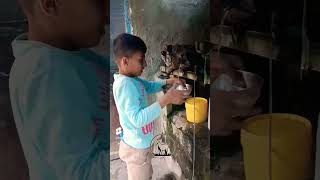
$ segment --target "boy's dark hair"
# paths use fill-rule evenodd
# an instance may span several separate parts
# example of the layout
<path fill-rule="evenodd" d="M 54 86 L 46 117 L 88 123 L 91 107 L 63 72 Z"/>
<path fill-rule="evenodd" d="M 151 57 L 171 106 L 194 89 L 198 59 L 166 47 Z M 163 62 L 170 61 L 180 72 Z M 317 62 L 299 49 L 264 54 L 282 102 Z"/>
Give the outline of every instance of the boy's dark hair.
<path fill-rule="evenodd" d="M 134 53 L 139 51 L 143 53 L 146 53 L 147 49 L 146 45 L 142 39 L 136 36 L 130 34 L 124 33 L 122 33 L 115 38 L 113 42 L 113 52 L 116 58 L 117 59 L 124 56 L 127 57 L 129 57 L 134 54 Z"/>

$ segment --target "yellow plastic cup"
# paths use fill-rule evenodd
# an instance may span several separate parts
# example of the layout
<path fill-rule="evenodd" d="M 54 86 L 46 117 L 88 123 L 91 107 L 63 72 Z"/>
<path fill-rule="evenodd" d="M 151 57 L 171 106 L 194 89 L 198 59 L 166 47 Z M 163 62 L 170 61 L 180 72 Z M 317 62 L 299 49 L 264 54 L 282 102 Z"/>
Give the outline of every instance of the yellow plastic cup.
<path fill-rule="evenodd" d="M 195 97 L 196 98 L 191 98 L 187 99 L 185 103 L 186 111 L 187 121 L 196 123 L 200 123 L 204 122 L 207 118 L 208 114 L 208 102 L 205 98 Z"/>
<path fill-rule="evenodd" d="M 304 180 L 310 177 L 311 163 L 312 130 L 310 122 L 303 117 L 291 114 L 267 114 L 263 115 L 260 115 L 250 118 L 245 121 L 244 126 L 241 131 L 241 143 L 243 148 L 244 164 L 246 180 L 270 180 L 270 162 L 270 153 L 269 149 L 270 145 L 269 140 L 269 129 L 270 121 L 271 119 L 272 129 L 271 138 L 272 142 L 271 161 L 271 170 L 272 180 Z"/>

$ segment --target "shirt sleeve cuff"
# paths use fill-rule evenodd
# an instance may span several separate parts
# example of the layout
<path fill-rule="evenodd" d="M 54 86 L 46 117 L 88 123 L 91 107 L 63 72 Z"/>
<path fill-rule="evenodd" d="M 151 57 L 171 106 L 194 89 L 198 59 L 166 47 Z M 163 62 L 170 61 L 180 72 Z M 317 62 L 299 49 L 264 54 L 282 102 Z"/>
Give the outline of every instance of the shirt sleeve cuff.
<path fill-rule="evenodd" d="M 166 85 L 166 78 L 165 80 L 161 80 L 160 82 L 162 86 Z"/>
<path fill-rule="evenodd" d="M 160 112 L 162 108 L 161 107 L 161 106 L 157 100 L 155 103 L 155 105 L 157 108 L 158 110 L 159 108 L 159 112 Z"/>

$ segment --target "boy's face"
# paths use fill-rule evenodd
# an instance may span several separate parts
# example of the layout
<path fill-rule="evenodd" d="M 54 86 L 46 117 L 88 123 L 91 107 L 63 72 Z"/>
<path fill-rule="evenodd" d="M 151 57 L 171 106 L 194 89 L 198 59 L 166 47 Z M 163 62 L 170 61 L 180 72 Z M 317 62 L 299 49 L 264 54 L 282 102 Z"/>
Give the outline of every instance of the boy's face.
<path fill-rule="evenodd" d="M 145 54 L 139 51 L 137 52 L 136 52 L 131 56 L 129 58 L 128 57 L 126 62 L 127 64 L 125 66 L 127 74 L 134 77 L 137 77 L 141 75 L 143 71 L 145 66 L 146 66 L 145 58 Z"/>
<path fill-rule="evenodd" d="M 61 25 L 65 31 L 66 38 L 73 42 L 75 46 L 79 46 L 80 48 L 84 48 L 91 47 L 97 45 L 101 37 L 104 33 L 104 26 L 107 21 L 106 12 L 108 6 L 105 4 L 109 3 L 109 0 L 63 0 L 61 2 L 59 18 Z"/>

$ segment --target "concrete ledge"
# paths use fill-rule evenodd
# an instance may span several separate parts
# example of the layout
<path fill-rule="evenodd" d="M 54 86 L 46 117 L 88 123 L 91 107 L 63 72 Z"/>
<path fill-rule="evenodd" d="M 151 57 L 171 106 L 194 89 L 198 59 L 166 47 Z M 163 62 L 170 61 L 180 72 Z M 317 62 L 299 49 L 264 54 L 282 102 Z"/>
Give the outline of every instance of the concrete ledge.
<path fill-rule="evenodd" d="M 170 148 L 174 148 L 175 146 L 175 151 L 173 155 L 173 159 L 177 161 L 181 168 L 183 174 L 187 177 L 192 177 L 193 159 L 193 124 L 186 121 L 185 112 L 184 110 L 182 111 L 176 111 L 168 116 L 167 136 L 168 135 L 174 139 L 175 144 L 169 144 Z M 209 130 L 206 122 L 201 124 L 195 124 L 195 133 L 196 139 L 195 144 L 195 178 L 198 179 L 205 180 L 210 178 L 210 146 L 209 139 L 210 141 Z"/>
<path fill-rule="evenodd" d="M 210 36 L 210 40 L 214 45 L 218 45 L 221 44 L 221 47 L 225 47 L 233 49 L 252 54 L 267 58 L 272 58 L 270 59 L 276 60 L 279 53 L 279 48 L 273 44 L 273 41 L 271 35 L 269 34 L 259 32 L 251 31 L 246 31 L 244 37 L 242 37 L 241 41 L 237 42 L 234 40 L 238 38 L 237 35 L 233 34 L 231 27 L 227 26 L 215 26 L 211 28 Z"/>

